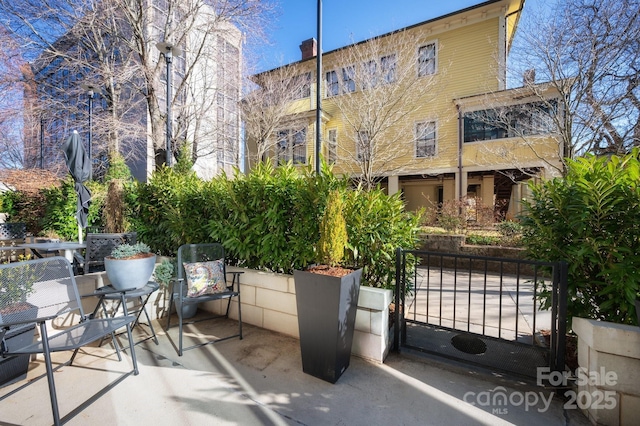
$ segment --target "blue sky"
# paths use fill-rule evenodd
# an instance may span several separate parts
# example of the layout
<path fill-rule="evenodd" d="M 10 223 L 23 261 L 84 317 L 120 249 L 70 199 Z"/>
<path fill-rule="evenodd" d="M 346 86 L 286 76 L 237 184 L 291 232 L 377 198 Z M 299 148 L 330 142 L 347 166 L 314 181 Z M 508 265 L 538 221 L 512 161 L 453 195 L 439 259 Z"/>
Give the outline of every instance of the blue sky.
<path fill-rule="evenodd" d="M 434 18 L 484 2 L 483 0 L 322 0 L 322 50 L 325 52 L 390 31 Z M 263 50 L 263 59 L 259 67 L 261 71 L 299 60 L 301 56 L 299 46 L 302 41 L 316 36 L 316 22 L 317 0 L 279 0 L 279 16 L 269 30 L 270 46 Z M 525 12 L 530 11 L 540 0 L 526 0 Z"/>

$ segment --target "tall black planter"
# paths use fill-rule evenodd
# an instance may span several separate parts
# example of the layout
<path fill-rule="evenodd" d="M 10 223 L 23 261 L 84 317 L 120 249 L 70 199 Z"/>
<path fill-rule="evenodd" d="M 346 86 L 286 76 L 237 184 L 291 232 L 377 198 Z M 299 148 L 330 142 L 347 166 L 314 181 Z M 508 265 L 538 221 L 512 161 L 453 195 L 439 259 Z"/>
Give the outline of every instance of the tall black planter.
<path fill-rule="evenodd" d="M 294 271 L 299 330 L 303 372 L 334 384 L 347 368 L 349 364 L 353 339 L 357 306 L 362 269 L 358 269 L 341 278 L 302 271 Z"/>
<path fill-rule="evenodd" d="M 4 386 L 25 378 L 28 371 L 30 360 L 30 355 L 20 355 L 4 358 L 0 358 L 0 387 Z M 29 326 L 19 328 L 14 331 L 9 331 L 5 336 L 6 343 L 10 348 L 12 344 L 19 347 L 25 346 L 33 342 L 35 338 L 35 325 L 27 325 Z M 0 318 L 3 318 L 6 322 L 21 321 L 30 318 L 36 319 L 38 310 L 36 306 L 31 305 L 28 309 L 19 312 L 5 313 L 4 315 L 0 314 Z"/>

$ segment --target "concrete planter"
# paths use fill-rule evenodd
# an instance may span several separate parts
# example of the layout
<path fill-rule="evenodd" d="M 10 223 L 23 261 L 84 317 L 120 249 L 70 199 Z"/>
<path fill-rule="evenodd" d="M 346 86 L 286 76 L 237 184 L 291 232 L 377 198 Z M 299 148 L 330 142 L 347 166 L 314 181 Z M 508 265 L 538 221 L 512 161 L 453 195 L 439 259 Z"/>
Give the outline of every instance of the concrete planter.
<path fill-rule="evenodd" d="M 293 275 L 282 274 L 228 266 L 227 271 L 242 271 L 240 286 L 242 297 L 242 321 L 246 323 L 294 337 L 299 339 L 295 284 Z M 352 349 L 351 354 L 374 362 L 383 363 L 391 345 L 389 329 L 389 305 L 392 300 L 392 291 L 389 290 L 360 286 Z M 78 277 L 78 282 L 85 293 L 90 293 L 96 288 L 108 283 L 105 272 L 99 272 Z M 167 314 L 162 291 L 152 294 L 147 306 L 155 307 L 149 312 L 153 320 Z M 198 305 L 198 309 L 221 314 L 226 312 L 226 301 L 213 301 Z M 229 316 L 232 320 L 238 318 L 237 305 L 232 302 Z M 94 305 L 84 308 L 90 311 Z M 91 301 L 86 298 L 88 306 Z"/>
<path fill-rule="evenodd" d="M 582 373 L 578 376 L 576 393 L 578 397 L 576 403 L 593 424 L 606 425 L 625 425 L 636 424 L 640 416 L 640 327 L 574 317 L 572 323 L 573 330 L 578 336 L 578 363 Z"/>
<path fill-rule="evenodd" d="M 111 257 L 105 257 L 105 270 L 110 282 L 116 289 L 121 290 L 133 288 L 138 289 L 144 287 L 152 276 L 156 261 L 156 254 L 147 257 L 128 259 L 124 258 L 120 259 L 116 259 Z"/>

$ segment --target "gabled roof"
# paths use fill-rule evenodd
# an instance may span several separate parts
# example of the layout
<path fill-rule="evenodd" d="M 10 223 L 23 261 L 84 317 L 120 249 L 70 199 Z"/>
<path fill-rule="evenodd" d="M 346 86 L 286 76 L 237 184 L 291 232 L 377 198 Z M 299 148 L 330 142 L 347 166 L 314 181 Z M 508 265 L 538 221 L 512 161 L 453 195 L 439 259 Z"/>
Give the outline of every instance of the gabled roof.
<path fill-rule="evenodd" d="M 436 23 L 439 21 L 445 21 L 463 14 L 467 14 L 476 10 L 498 4 L 504 4 L 505 10 L 505 15 L 508 19 L 507 26 L 507 48 L 510 48 L 512 42 L 515 35 L 518 23 L 524 6 L 525 0 L 488 0 L 466 8 L 462 9 L 405 27 L 401 28 L 376 36 L 322 53 L 322 57 L 356 45 L 362 44 L 374 39 L 383 38 L 405 30 Z M 313 57 L 293 62 L 270 70 L 266 70 L 256 75 L 266 74 L 279 68 L 293 65 L 309 61 L 315 60 L 315 55 Z"/>

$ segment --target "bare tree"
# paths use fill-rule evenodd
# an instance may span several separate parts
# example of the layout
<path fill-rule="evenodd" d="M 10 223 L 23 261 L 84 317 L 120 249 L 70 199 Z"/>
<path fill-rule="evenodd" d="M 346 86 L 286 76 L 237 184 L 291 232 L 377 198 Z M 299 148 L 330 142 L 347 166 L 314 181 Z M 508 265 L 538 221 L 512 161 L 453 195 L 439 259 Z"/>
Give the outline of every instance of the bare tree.
<path fill-rule="evenodd" d="M 20 54 L 18 47 L 9 33 L 4 28 L 0 26 L 0 37 L 3 41 L 3 47 L 0 51 L 0 168 L 17 168 L 23 166 L 23 153 L 21 125 L 22 97 L 24 88 L 20 79 L 21 69 L 25 62 Z"/>
<path fill-rule="evenodd" d="M 434 43 L 422 47 L 416 56 L 416 43 L 410 31 L 403 30 L 388 37 L 377 37 L 367 41 L 349 46 L 335 53 L 334 68 L 328 70 L 325 79 L 327 99 L 324 104 L 335 104 L 345 123 L 345 142 L 337 145 L 337 157 L 343 167 L 351 168 L 350 173 L 370 189 L 382 175 L 401 171 L 406 161 L 402 161 L 403 157 L 412 157 L 418 154 L 426 159 L 435 155 L 435 144 L 421 146 L 421 138 L 435 133 L 436 129 L 425 123 L 425 129 L 416 129 L 411 114 L 436 98 L 442 87 L 443 78 L 448 67 L 444 64 L 436 64 L 438 46 Z M 440 117 L 443 121 L 449 118 Z"/>
<path fill-rule="evenodd" d="M 247 138 L 247 143 L 253 147 L 246 152 L 255 153 L 255 157 L 248 158 L 251 164 L 264 161 L 277 144 L 276 132 L 281 127 L 295 118 L 295 108 L 292 104 L 298 99 L 308 98 L 311 94 L 311 71 L 305 71 L 301 72 L 300 68 L 285 65 L 272 70 L 251 76 L 246 85 L 248 92 L 242 101 L 241 107 Z"/>
<path fill-rule="evenodd" d="M 201 70 L 207 68 L 220 52 L 218 47 L 232 26 L 236 31 L 250 27 L 252 36 L 260 36 L 265 17 L 271 10 L 271 2 L 262 0 L 197 0 L 187 1 L 171 0 L 150 4 L 145 0 L 109 0 L 95 1 L 55 0 L 51 2 L 33 2 L 29 0 L 0 0 L 0 13 L 5 17 L 4 24 L 20 38 L 20 46 L 26 56 L 41 62 L 41 70 L 51 63 L 80 75 L 80 80 L 91 82 L 100 87 L 100 99 L 107 112 L 101 117 L 104 121 L 94 127 L 105 132 L 104 142 L 108 151 L 119 151 L 125 154 L 137 148 L 140 153 L 139 138 L 151 133 L 157 166 L 162 164 L 165 157 L 165 91 L 160 83 L 166 79 L 165 63 L 155 46 L 157 42 L 163 41 L 184 49 L 184 54 L 173 58 L 175 79 L 172 103 L 179 111 L 176 115 L 176 139 L 191 139 L 199 148 L 216 142 L 197 134 L 198 122 L 206 119 L 211 113 L 207 107 L 193 107 L 199 99 L 188 98 L 189 91 L 196 87 L 203 90 L 224 87 L 220 82 L 199 80 L 202 76 Z M 53 103 L 70 97 L 52 89 L 47 111 L 57 111 L 67 107 L 71 116 L 78 116 L 85 104 L 80 102 L 83 92 L 77 87 L 71 87 L 67 89 L 76 100 L 62 105 Z M 141 116 L 150 118 L 144 127 L 136 126 Z M 209 96 L 205 100 L 210 102 L 217 96 Z M 200 149 L 193 149 L 194 155 L 198 155 Z M 142 155 L 147 156 L 146 150 L 142 148 Z M 218 78 L 209 74 L 206 78 Z"/>
<path fill-rule="evenodd" d="M 525 79 L 524 89 L 534 94 L 545 108 L 556 108 L 559 113 L 554 124 L 558 133 L 562 155 L 568 158 L 588 152 L 598 153 L 622 153 L 640 144 L 640 0 L 568 0 L 558 3 L 546 13 L 529 14 L 529 20 L 521 23 L 520 35 L 511 52 L 512 69 L 519 77 L 527 70 L 534 70 L 538 79 L 546 84 L 536 84 L 533 78 Z M 551 101 L 545 92 L 550 87 L 559 95 Z"/>

